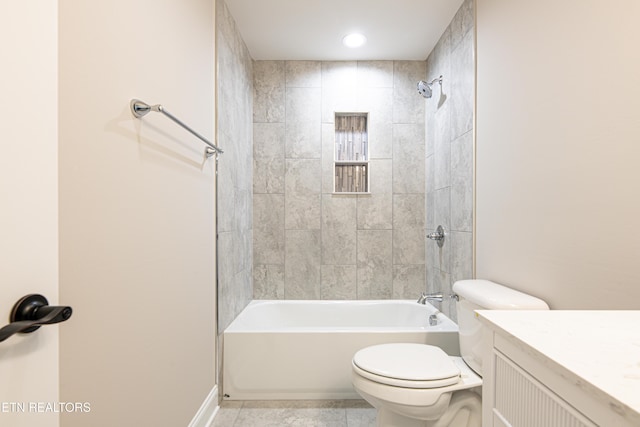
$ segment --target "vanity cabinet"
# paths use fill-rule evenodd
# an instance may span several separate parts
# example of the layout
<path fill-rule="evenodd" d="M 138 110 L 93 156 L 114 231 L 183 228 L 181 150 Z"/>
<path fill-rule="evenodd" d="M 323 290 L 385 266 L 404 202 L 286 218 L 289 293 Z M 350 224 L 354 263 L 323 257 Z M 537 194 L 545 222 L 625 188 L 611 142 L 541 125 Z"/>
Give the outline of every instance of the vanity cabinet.
<path fill-rule="evenodd" d="M 482 408 L 491 414 L 490 426 L 501 427 L 517 426 L 528 427 L 541 426 L 584 427 L 596 427 L 597 425 L 585 417 L 560 396 L 521 367 L 513 358 L 526 365 L 522 358 L 526 356 L 512 348 L 510 349 L 498 338 L 494 343 L 491 362 L 493 366 L 492 387 L 494 391 L 492 408 Z"/>
<path fill-rule="evenodd" d="M 640 408 L 634 405 L 638 400 L 634 395 L 640 391 L 640 380 L 637 385 L 630 381 L 625 361 L 604 359 L 616 358 L 617 350 L 592 352 L 598 345 L 598 341 L 584 314 L 565 312 L 569 319 L 575 319 L 570 325 L 552 327 L 560 324 L 561 312 L 533 312 L 525 313 L 489 311 L 477 311 L 479 316 L 485 326 L 483 348 L 483 427 L 631 427 L 640 425 Z M 640 362 L 640 351 L 636 350 L 634 354 L 624 354 L 620 357 Z M 591 354 L 582 350 L 591 349 Z M 589 342 L 582 342 L 584 337 Z"/>

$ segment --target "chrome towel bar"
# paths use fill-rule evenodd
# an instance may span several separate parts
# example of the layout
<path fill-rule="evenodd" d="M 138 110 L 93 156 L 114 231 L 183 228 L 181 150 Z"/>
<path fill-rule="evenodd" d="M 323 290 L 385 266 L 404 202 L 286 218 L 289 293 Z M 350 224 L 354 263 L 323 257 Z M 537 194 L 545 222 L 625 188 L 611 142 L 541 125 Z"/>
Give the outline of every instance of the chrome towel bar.
<path fill-rule="evenodd" d="M 223 150 L 216 145 L 212 143 L 191 128 L 183 122 L 164 109 L 162 105 L 158 104 L 154 105 L 150 105 L 137 99 L 132 99 L 130 102 L 130 106 L 132 113 L 137 119 L 142 117 L 151 111 L 159 112 L 167 117 L 201 140 L 208 146 L 205 150 L 205 156 L 210 157 L 217 153 L 222 154 Z"/>

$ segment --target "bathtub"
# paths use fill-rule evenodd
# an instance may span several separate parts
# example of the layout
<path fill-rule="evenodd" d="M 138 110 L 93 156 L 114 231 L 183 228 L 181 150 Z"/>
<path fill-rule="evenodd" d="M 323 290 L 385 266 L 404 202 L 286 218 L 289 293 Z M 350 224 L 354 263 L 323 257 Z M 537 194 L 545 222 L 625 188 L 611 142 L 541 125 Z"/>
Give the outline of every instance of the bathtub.
<path fill-rule="evenodd" d="M 439 346 L 450 355 L 459 355 L 458 326 L 432 306 L 403 300 L 365 301 L 286 301 L 254 300 L 239 315 L 223 333 L 223 362 L 222 383 L 224 400 L 360 399 L 351 384 L 351 359 L 359 349 L 376 344 L 395 342 L 414 342 Z M 429 326 L 428 318 L 432 314 L 437 315 L 438 325 Z"/>

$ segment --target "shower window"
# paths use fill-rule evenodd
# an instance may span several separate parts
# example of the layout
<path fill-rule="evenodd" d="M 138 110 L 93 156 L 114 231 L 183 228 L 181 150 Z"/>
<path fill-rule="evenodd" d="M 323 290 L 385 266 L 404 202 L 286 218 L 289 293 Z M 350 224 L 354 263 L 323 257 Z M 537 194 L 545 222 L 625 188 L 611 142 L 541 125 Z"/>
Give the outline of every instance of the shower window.
<path fill-rule="evenodd" d="M 368 141 L 367 121 L 368 117 L 367 113 L 335 113 L 334 188 L 334 192 L 343 194 L 364 193 L 369 193 L 369 171 L 368 154 L 369 150 Z"/>

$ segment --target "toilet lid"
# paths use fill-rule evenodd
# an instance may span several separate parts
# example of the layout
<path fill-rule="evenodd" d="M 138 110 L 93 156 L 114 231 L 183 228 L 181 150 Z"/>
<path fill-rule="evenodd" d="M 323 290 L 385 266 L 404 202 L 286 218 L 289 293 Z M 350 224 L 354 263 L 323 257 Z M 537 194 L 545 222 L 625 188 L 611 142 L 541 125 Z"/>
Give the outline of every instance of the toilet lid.
<path fill-rule="evenodd" d="M 353 358 L 353 363 L 361 369 L 377 376 L 402 380 L 425 382 L 433 381 L 440 383 L 439 387 L 446 383 L 451 384 L 457 382 L 460 375 L 460 371 L 451 358 L 439 347 L 424 344 L 402 343 L 395 343 L 371 346 L 358 351 Z M 450 380 L 443 382 L 439 380 Z"/>

